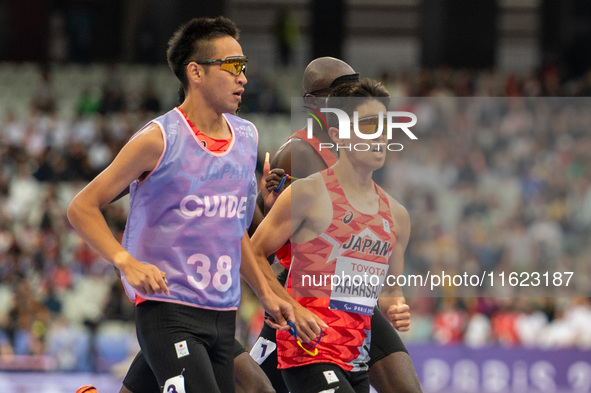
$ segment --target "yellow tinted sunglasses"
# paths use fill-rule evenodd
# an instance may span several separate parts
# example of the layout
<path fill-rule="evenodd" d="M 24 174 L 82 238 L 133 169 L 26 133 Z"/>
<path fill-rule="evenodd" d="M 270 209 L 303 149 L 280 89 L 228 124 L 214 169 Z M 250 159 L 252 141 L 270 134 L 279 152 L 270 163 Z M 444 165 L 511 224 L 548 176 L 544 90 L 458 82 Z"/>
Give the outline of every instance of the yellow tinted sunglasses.
<path fill-rule="evenodd" d="M 211 65 L 217 63 L 221 63 L 220 66 L 221 69 L 227 71 L 236 76 L 239 76 L 241 72 L 244 72 L 246 75 L 248 58 L 244 56 L 231 56 L 224 59 L 215 59 L 209 60 L 195 61 L 195 63 L 203 65 Z"/>
<path fill-rule="evenodd" d="M 358 129 L 360 133 L 367 134 L 375 134 L 380 124 L 380 120 L 383 123 L 386 118 L 385 116 L 380 117 L 378 114 L 373 116 L 369 116 L 358 119 Z M 382 131 L 386 129 L 383 124 Z M 353 122 L 350 124 L 353 125 Z"/>

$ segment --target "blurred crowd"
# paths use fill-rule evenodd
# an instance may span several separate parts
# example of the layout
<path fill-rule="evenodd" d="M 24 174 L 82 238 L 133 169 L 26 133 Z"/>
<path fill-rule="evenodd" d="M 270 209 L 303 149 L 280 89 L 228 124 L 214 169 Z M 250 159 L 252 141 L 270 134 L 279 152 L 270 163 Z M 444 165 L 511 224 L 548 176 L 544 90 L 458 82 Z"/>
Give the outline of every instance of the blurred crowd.
<path fill-rule="evenodd" d="M 591 349 L 591 334 L 586 327 L 591 321 L 590 285 L 591 251 L 588 240 L 591 234 L 591 132 L 591 117 L 589 93 L 589 74 L 573 81 L 562 81 L 558 68 L 551 68 L 519 77 L 491 72 L 473 72 L 442 69 L 411 74 L 382 75 L 396 99 L 394 104 L 416 114 L 423 121 L 417 131 L 419 141 L 404 140 L 404 152 L 390 154 L 385 168 L 380 174 L 383 185 L 409 209 L 412 227 L 406 262 L 407 274 L 456 275 L 466 273 L 486 277 L 483 285 L 441 286 L 433 289 L 409 288 L 413 325 L 407 341 L 433 341 L 446 344 L 461 343 L 476 346 L 495 344 L 548 348 L 576 347 Z M 551 279 L 536 286 L 535 274 L 547 274 Z M 572 272 L 568 286 L 564 272 Z M 507 281 L 510 274 L 517 279 Z"/>
<path fill-rule="evenodd" d="M 500 72 L 438 69 L 376 74 L 390 90 L 395 104 L 414 112 L 421 120 L 418 141 L 403 140 L 404 152 L 390 153 L 385 168 L 376 174 L 379 183 L 409 210 L 413 229 L 406 259 L 407 274 L 479 272 L 575 272 L 569 292 L 561 292 L 564 288 L 544 288 L 543 292 L 521 292 L 521 286 L 463 291 L 446 286 L 434 291 L 409 290 L 408 297 L 412 314 L 412 332 L 402 335 L 405 342 L 463 343 L 471 346 L 500 345 L 553 348 L 578 347 L 591 349 L 591 305 L 590 301 L 591 249 L 588 239 L 591 234 L 591 104 L 591 73 L 576 80 L 562 81 L 559 68 L 549 68 L 522 75 L 507 75 Z M 133 304 L 127 300 L 114 270 L 85 245 L 68 224 L 65 212 L 71 197 L 108 164 L 131 135 L 153 117 L 169 109 L 174 103 L 162 101 L 149 82 L 137 94 L 127 94 L 115 70 L 108 73 L 97 95 L 83 88 L 76 100 L 75 117 L 66 120 L 54 98 L 51 68 L 40 68 L 38 85 L 31 93 L 25 117 L 6 108 L 0 127 L 0 357 L 4 355 L 51 355 L 57 368 L 65 370 L 102 370 L 115 364 L 121 353 L 131 355 L 137 348 L 133 331 Z M 261 310 L 249 289 L 245 286 L 236 335 L 248 346 L 253 343 L 264 320 Z M 120 238 L 125 226 L 127 209 L 125 198 L 104 208 L 106 219 L 114 234 Z M 252 97 L 267 97 L 266 91 L 280 91 L 252 77 Z M 289 97 L 273 97 L 272 112 L 289 107 Z M 261 108 L 263 100 L 253 104 L 245 97 L 245 108 Z M 104 347 L 107 339 L 114 338 L 118 351 Z"/>
<path fill-rule="evenodd" d="M 539 76 L 528 76 L 522 79 L 483 72 L 468 78 L 460 72 L 438 70 L 424 76 L 417 74 L 411 79 L 400 75 L 390 82 L 390 91 L 401 93 L 394 104 L 415 113 L 423 121 L 415 132 L 420 136 L 418 141 L 404 140 L 404 152 L 390 154 L 385 168 L 380 175 L 383 185 L 409 209 L 412 227 L 406 262 L 407 273 L 434 276 L 467 274 L 487 278 L 480 284 L 444 285 L 433 289 L 422 287 L 409 288 L 414 329 L 406 340 L 433 340 L 440 343 L 464 343 L 477 346 L 494 344 L 535 346 L 544 348 L 569 347 L 591 348 L 591 334 L 586 327 L 591 321 L 591 273 L 591 248 L 588 241 L 591 234 L 591 132 L 591 99 L 587 98 L 587 78 L 557 85 L 556 69 L 551 69 Z M 432 82 L 430 89 L 422 89 L 425 79 Z M 407 92 L 422 98 L 404 99 Z M 536 274 L 549 280 L 536 281 Z"/>

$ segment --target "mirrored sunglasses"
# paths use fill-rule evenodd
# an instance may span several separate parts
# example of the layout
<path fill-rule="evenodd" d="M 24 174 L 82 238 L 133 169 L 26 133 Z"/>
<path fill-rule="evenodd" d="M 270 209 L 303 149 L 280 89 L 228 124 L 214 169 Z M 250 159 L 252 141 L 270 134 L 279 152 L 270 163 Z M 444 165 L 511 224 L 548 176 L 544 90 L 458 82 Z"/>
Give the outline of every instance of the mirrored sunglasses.
<path fill-rule="evenodd" d="M 232 56 L 224 59 L 213 59 L 209 60 L 195 61 L 195 63 L 203 65 L 212 65 L 217 63 L 221 63 L 220 66 L 221 69 L 227 71 L 236 76 L 243 72 L 246 74 L 247 70 L 247 66 L 248 58 L 244 56 Z"/>
<path fill-rule="evenodd" d="M 386 116 L 373 115 L 373 116 L 362 117 L 358 119 L 358 130 L 363 134 L 375 134 L 377 131 L 381 120 L 382 124 L 382 133 L 386 128 L 385 124 Z M 355 126 L 353 122 L 351 122 L 351 126 Z"/>

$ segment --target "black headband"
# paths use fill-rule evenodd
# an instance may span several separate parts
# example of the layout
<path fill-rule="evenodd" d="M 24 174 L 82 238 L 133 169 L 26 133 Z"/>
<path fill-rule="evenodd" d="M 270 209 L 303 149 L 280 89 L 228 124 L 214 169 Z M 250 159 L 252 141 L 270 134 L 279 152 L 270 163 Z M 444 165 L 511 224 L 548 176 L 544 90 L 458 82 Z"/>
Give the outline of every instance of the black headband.
<path fill-rule="evenodd" d="M 345 75 L 335 78 L 329 87 L 313 91 L 307 92 L 303 96 L 310 95 L 316 95 L 320 93 L 328 92 L 334 88 L 345 83 L 355 82 L 359 82 L 359 73 Z"/>
<path fill-rule="evenodd" d="M 331 83 L 330 88 L 334 88 L 342 84 L 352 82 L 358 82 L 359 80 L 359 73 L 354 73 L 356 74 L 344 75 L 337 78 Z"/>

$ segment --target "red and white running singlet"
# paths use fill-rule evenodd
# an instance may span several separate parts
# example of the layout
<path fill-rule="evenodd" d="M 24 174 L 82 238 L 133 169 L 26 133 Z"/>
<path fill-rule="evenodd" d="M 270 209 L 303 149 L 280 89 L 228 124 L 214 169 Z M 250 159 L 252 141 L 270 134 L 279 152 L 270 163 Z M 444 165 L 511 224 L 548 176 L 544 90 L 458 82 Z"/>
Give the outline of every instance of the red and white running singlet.
<path fill-rule="evenodd" d="M 349 203 L 332 168 L 320 171 L 332 202 L 333 214 L 331 223 L 326 231 L 308 242 L 291 244 L 293 256 L 289 277 L 286 285 L 291 297 L 316 314 L 329 325 L 318 345 L 318 356 L 311 356 L 302 349 L 288 331 L 277 331 L 277 341 L 279 368 L 283 369 L 315 363 L 328 362 L 336 364 L 347 371 L 360 371 L 368 369 L 371 317 L 388 270 L 388 262 L 396 241 L 396 235 L 387 194 L 374 182 L 379 198 L 378 213 L 370 215 L 359 212 Z"/>

